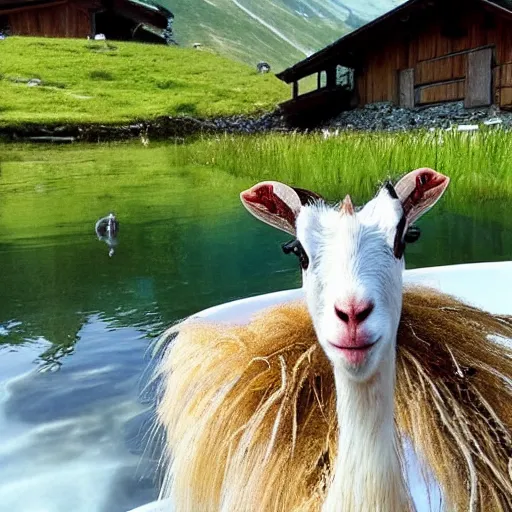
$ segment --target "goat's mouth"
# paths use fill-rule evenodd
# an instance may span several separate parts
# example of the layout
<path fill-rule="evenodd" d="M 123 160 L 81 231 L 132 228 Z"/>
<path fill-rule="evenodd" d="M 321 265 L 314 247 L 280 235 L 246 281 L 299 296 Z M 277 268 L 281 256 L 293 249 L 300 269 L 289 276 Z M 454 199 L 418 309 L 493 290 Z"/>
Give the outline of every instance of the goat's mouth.
<path fill-rule="evenodd" d="M 329 341 L 329 344 L 338 352 L 343 355 L 345 359 L 350 365 L 359 366 L 365 363 L 369 353 L 373 347 L 377 344 L 380 339 L 380 337 L 374 341 L 359 345 L 345 346 L 334 343 Z"/>

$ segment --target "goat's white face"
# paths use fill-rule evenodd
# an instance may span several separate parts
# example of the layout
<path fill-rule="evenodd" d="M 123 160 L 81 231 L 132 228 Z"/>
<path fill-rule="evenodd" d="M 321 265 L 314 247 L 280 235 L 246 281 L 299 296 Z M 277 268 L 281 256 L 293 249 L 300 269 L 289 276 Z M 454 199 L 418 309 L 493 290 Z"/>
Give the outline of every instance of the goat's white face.
<path fill-rule="evenodd" d="M 305 294 L 318 338 L 324 350 L 335 366 L 340 366 L 358 379 L 365 379 L 373 374 L 381 359 L 393 351 L 401 310 L 403 258 L 394 256 L 395 237 L 403 237 L 404 225 L 399 226 L 403 213 L 401 202 L 391 196 L 387 188 L 383 188 L 374 199 L 364 206 L 360 211 L 354 212 L 347 198 L 343 208 L 330 207 L 320 203 L 302 208 L 296 221 L 297 237 L 309 259 L 309 265 L 303 272 Z"/>
<path fill-rule="evenodd" d="M 381 361 L 394 355 L 397 331 L 401 313 L 404 236 L 409 225 L 432 206 L 441 196 L 449 182 L 448 178 L 430 169 L 420 169 L 407 175 L 394 187 L 389 184 L 382 188 L 372 200 L 356 212 L 348 195 L 340 205 L 330 206 L 316 194 L 274 182 L 261 183 L 242 193 L 242 201 L 249 211 L 265 222 L 295 235 L 296 239 L 285 247 L 286 252 L 294 252 L 300 259 L 307 303 L 319 341 L 335 367 L 340 368 L 352 378 L 362 381 L 372 378 Z"/>

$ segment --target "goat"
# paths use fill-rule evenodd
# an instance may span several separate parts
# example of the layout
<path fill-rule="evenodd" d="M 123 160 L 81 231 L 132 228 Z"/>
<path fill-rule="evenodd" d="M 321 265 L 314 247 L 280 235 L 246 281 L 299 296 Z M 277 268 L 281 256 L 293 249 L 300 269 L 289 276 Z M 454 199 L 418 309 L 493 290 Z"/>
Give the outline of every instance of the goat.
<path fill-rule="evenodd" d="M 169 329 L 159 341 L 169 343 L 157 371 L 163 382 L 157 410 L 158 423 L 165 429 L 167 466 L 161 497 L 171 497 L 179 512 L 254 512 L 264 510 L 280 512 L 406 512 L 414 509 L 404 478 L 402 442 L 409 438 L 418 456 L 440 485 L 447 510 L 512 510 L 512 350 L 488 336 L 512 337 L 512 318 L 485 313 L 437 291 L 418 287 L 402 290 L 405 238 L 408 227 L 439 200 L 450 179 L 430 169 L 419 169 L 403 177 L 394 187 L 388 182 L 369 203 L 357 210 L 348 195 L 339 205 L 329 206 L 319 195 L 276 182 L 263 182 L 240 194 L 243 205 L 260 220 L 297 237 L 290 252 L 298 256 L 304 283 L 305 301 L 275 306 L 259 313 L 246 326 L 185 322 Z"/>

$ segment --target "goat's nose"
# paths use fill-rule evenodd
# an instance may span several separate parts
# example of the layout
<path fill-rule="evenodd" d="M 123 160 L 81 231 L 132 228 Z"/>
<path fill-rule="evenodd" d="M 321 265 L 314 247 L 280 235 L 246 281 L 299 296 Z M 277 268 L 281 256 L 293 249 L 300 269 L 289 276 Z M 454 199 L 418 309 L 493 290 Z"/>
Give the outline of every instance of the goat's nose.
<path fill-rule="evenodd" d="M 335 306 L 335 312 L 338 318 L 344 323 L 349 324 L 357 325 L 365 321 L 374 309 L 374 303 L 371 301 L 361 301 L 357 302 L 351 302 L 341 307 L 337 303 Z"/>

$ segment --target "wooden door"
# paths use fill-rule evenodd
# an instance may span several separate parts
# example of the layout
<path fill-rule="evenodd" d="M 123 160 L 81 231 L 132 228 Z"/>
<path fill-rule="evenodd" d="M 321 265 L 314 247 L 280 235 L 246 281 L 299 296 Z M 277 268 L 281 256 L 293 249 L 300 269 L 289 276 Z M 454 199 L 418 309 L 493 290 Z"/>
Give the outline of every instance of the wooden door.
<path fill-rule="evenodd" d="M 476 50 L 468 53 L 467 64 L 466 81 L 465 100 L 464 104 L 466 108 L 485 106 L 492 104 L 492 66 L 493 48 L 486 48 L 484 49 Z"/>

